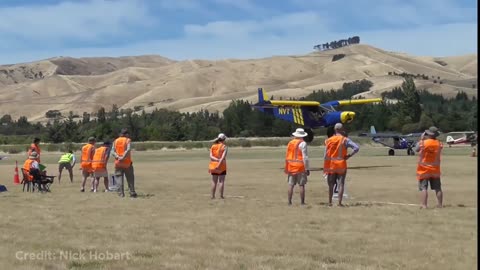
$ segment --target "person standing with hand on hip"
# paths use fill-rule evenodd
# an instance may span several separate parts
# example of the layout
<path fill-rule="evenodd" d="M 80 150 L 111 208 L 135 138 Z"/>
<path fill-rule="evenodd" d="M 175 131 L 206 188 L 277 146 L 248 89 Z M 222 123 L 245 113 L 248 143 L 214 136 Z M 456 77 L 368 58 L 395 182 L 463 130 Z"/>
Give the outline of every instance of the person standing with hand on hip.
<path fill-rule="evenodd" d="M 345 136 L 346 134 L 342 123 L 337 123 L 334 127 L 335 134 L 327 139 L 325 142 L 324 169 L 324 173 L 327 174 L 327 180 L 329 188 L 329 196 L 328 205 L 332 207 L 332 200 L 335 183 L 338 187 L 338 206 L 343 206 L 342 201 L 343 197 L 346 173 L 347 173 L 347 160 L 359 151 L 359 147 L 350 139 Z M 353 151 L 350 155 L 347 150 L 347 149 L 352 147 Z"/>

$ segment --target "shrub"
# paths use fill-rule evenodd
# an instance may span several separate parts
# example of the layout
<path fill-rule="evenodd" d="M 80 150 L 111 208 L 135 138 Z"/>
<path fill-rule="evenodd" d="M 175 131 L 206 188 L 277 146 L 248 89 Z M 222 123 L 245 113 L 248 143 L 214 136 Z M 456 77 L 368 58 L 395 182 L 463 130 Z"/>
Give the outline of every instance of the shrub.
<path fill-rule="evenodd" d="M 345 54 L 335 54 L 332 58 L 332 62 L 338 61 L 339 60 L 345 57 Z"/>
<path fill-rule="evenodd" d="M 447 66 L 447 63 L 443 61 L 439 60 L 437 60 L 433 61 L 441 65 L 442 66 Z"/>
<path fill-rule="evenodd" d="M 243 139 L 239 141 L 241 147 L 250 147 L 252 146 L 249 140 L 245 139 Z"/>

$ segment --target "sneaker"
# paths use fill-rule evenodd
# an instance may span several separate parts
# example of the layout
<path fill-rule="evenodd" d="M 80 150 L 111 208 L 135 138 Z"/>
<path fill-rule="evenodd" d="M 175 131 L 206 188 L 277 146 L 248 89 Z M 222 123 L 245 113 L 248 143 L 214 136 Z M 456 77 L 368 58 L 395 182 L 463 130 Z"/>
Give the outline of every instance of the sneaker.
<path fill-rule="evenodd" d="M 94 189 L 93 192 L 96 193 L 97 191 L 97 189 Z"/>
<path fill-rule="evenodd" d="M 111 192 L 107 189 L 105 189 L 104 192 Z"/>
<path fill-rule="evenodd" d="M 85 189 L 83 188 L 79 191 L 84 192 L 85 192 Z"/>
<path fill-rule="evenodd" d="M 135 193 L 129 195 L 131 196 L 129 197 L 133 198 L 137 198 L 137 194 Z"/>

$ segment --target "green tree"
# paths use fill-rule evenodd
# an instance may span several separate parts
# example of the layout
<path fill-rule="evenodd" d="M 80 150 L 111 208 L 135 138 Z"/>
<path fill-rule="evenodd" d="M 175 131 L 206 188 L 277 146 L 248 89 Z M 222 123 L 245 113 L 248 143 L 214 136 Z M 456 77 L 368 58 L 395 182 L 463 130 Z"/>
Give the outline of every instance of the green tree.
<path fill-rule="evenodd" d="M 6 114 L 4 115 L 0 118 L 0 123 L 4 124 L 3 123 L 9 124 L 13 122 L 13 120 L 11 116 L 12 115 Z"/>
<path fill-rule="evenodd" d="M 420 102 L 420 97 L 413 80 L 411 77 L 407 76 L 402 84 L 402 89 L 404 97 L 399 100 L 396 114 L 397 118 L 401 123 L 402 125 L 416 123 L 420 120 L 422 110 Z"/>

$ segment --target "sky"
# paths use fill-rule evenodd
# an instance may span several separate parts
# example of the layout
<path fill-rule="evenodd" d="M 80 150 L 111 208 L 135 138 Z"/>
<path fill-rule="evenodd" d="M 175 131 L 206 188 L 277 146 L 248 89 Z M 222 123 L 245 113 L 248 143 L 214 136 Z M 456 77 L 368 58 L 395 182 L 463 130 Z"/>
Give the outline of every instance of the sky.
<path fill-rule="evenodd" d="M 0 0 L 0 65 L 34 61 L 59 56 L 83 57 L 149 55 L 154 54 L 176 60 L 195 59 L 259 58 L 280 55 L 307 54 L 313 51 L 314 45 L 355 36 L 360 36 L 360 43 L 367 44 L 389 51 L 404 52 L 412 55 L 441 57 L 477 53 L 477 1 L 472 0 L 251 0 Z"/>

